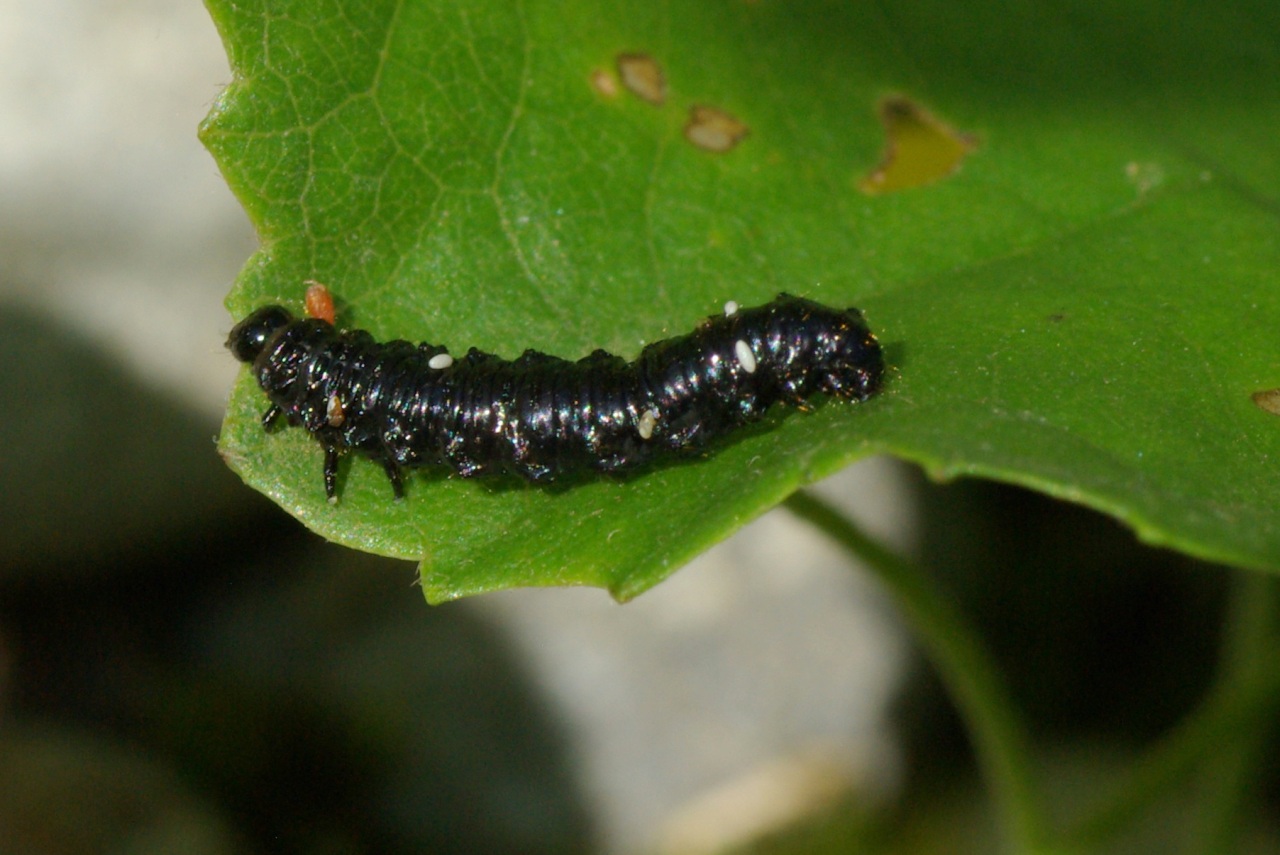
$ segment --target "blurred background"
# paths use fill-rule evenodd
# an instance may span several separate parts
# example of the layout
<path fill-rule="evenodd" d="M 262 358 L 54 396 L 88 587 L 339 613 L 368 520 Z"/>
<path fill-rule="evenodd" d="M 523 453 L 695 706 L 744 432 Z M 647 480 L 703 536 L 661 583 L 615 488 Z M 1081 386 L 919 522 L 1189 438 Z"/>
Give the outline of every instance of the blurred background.
<path fill-rule="evenodd" d="M 0 784 L 0 852 L 184 853 L 946 851 L 987 834 L 963 733 L 888 603 L 868 577 L 805 525 L 776 511 L 626 607 L 593 590 L 514 591 L 432 609 L 423 602 L 412 564 L 379 560 L 324 544 L 237 481 L 216 457 L 213 440 L 237 366 L 221 346 L 231 322 L 220 301 L 256 242 L 245 217 L 195 136 L 196 126 L 230 75 L 214 29 L 199 3 L 152 0 L 11 2 L 0 2 L 0 401 Z M 991 484 L 929 485 L 911 468 L 871 459 L 820 488 L 886 542 L 923 560 L 976 616 L 1065 777 L 1110 763 L 1169 724 L 1194 701 L 1212 667 L 1226 572 L 1137 546 L 1126 531 L 1089 513 Z"/>

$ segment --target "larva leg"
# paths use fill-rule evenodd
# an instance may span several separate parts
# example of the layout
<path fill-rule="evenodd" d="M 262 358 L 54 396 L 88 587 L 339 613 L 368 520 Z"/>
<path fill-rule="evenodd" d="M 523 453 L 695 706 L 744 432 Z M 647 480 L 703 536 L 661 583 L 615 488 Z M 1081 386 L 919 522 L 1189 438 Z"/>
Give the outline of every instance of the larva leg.
<path fill-rule="evenodd" d="M 276 423 L 282 412 L 280 407 L 273 404 L 265 411 L 261 419 L 261 422 L 265 430 L 272 431 Z"/>
<path fill-rule="evenodd" d="M 528 462 L 517 461 L 514 465 L 516 472 L 529 481 L 535 483 L 550 483 L 554 478 L 555 470 L 550 466 Z"/>
<path fill-rule="evenodd" d="M 339 449 L 335 447 L 326 447 L 323 471 L 323 477 L 326 495 L 328 500 L 332 505 L 337 503 L 336 481 L 339 457 Z"/>
<path fill-rule="evenodd" d="M 387 458 L 383 460 L 384 468 L 393 488 L 394 495 L 397 501 L 404 498 L 404 490 L 403 481 L 400 469 L 393 459 Z"/>

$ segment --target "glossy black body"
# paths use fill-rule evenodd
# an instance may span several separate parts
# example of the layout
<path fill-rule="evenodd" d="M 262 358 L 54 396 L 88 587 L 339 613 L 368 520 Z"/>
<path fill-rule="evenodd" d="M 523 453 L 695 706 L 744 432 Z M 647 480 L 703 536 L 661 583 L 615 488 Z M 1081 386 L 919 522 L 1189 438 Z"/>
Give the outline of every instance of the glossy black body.
<path fill-rule="evenodd" d="M 399 341 L 377 343 L 367 332 L 337 329 L 321 319 L 297 319 L 277 305 L 261 308 L 232 329 L 227 345 L 239 360 L 252 363 L 254 375 L 272 403 L 263 420 L 268 426 L 281 414 L 314 435 L 326 451 L 325 484 L 328 497 L 334 498 L 337 460 L 342 451 L 355 450 L 383 462 L 399 496 L 401 469 L 446 464 L 465 477 L 512 472 L 540 484 L 582 470 L 615 471 L 633 467 L 662 454 L 699 449 L 738 426 L 760 417 L 772 404 L 782 401 L 800 406 L 818 392 L 858 402 L 877 392 L 883 375 L 883 359 L 877 342 L 857 309 L 838 310 L 784 293 L 768 304 L 710 317 L 691 333 L 649 344 L 632 363 L 602 351 L 572 362 L 530 350 L 513 361 L 473 349 L 446 368 L 431 368 L 431 359 L 446 352 L 443 347 Z"/>

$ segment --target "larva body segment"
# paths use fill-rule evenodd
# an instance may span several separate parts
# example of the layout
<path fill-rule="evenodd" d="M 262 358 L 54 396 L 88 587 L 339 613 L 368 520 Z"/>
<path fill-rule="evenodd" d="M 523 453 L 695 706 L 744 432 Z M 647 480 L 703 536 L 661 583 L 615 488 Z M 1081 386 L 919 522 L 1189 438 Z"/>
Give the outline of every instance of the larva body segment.
<path fill-rule="evenodd" d="M 325 450 L 324 486 L 331 501 L 336 495 L 336 472 L 339 455 L 353 449 L 383 463 L 399 497 L 402 469 L 447 465 L 465 478 L 513 472 L 535 483 L 549 483 L 561 475 L 592 470 L 611 472 L 632 468 L 664 455 L 700 449 L 739 426 L 761 417 L 772 404 L 781 401 L 803 407 L 812 395 L 824 393 L 852 401 L 863 401 L 879 390 L 884 364 L 878 343 L 857 309 L 838 310 L 784 293 L 770 303 L 710 317 L 690 333 L 649 344 L 632 363 L 601 350 L 575 362 L 529 350 L 513 361 L 473 349 L 461 358 L 451 358 L 443 347 L 399 341 L 378 343 L 366 331 L 337 329 L 324 318 L 298 319 L 279 306 L 262 307 L 232 329 L 227 345 L 238 359 L 249 364 L 272 405 L 263 420 L 268 424 L 280 415 L 311 433 Z"/>

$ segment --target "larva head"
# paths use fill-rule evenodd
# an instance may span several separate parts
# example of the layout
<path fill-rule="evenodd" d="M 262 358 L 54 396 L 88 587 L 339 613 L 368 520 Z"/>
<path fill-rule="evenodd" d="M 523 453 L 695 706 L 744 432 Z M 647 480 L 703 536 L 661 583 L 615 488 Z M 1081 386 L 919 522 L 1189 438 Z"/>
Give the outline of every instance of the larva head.
<path fill-rule="evenodd" d="M 822 386 L 827 393 L 848 399 L 865 400 L 879 390 L 884 370 L 884 363 L 879 343 L 864 321 L 858 309 L 850 308 L 824 332 L 824 357 L 822 361 Z"/>
<path fill-rule="evenodd" d="M 271 305 L 258 309 L 235 326 L 230 332 L 226 345 L 238 361 L 252 363 L 264 349 L 267 343 L 277 331 L 292 323 L 295 318 L 283 307 Z"/>

